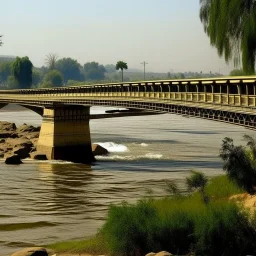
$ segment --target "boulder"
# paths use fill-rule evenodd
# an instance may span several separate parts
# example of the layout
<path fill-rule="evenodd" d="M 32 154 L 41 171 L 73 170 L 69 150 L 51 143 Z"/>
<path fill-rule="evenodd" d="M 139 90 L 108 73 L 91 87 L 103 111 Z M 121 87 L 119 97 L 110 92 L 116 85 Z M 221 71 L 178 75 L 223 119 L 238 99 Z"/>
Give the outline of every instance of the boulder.
<path fill-rule="evenodd" d="M 174 255 L 166 251 L 162 251 L 160 252 L 155 254 L 155 256 L 171 256 Z"/>
<path fill-rule="evenodd" d="M 40 131 L 40 127 L 35 127 L 31 125 L 27 125 L 25 122 L 24 124 L 18 127 L 17 129 L 17 133 L 32 132 L 38 132 Z"/>
<path fill-rule="evenodd" d="M 30 156 L 29 154 L 30 152 L 30 148 L 25 146 L 17 146 L 19 147 L 15 147 L 13 150 L 13 153 L 17 155 L 22 159 L 24 159 Z"/>
<path fill-rule="evenodd" d="M 19 156 L 17 155 L 9 155 L 5 156 L 6 160 L 5 158 L 5 163 L 8 164 L 16 165 L 21 164 L 22 164 L 22 162 Z"/>
<path fill-rule="evenodd" d="M 26 248 L 17 252 L 13 253 L 11 256 L 48 256 L 47 250 L 45 248 L 39 247 L 33 247 L 31 248 Z"/>
<path fill-rule="evenodd" d="M 153 252 L 151 252 L 145 255 L 146 256 L 155 256 L 157 254 Z"/>
<path fill-rule="evenodd" d="M 1 140 L 3 138 L 16 138 L 19 136 L 15 133 L 11 132 L 4 132 L 6 131 L 2 132 L 0 130 L 0 136 Z"/>
<path fill-rule="evenodd" d="M 12 131 L 12 132 L 16 131 L 16 127 L 15 123 L 10 123 L 5 121 L 1 121 L 0 124 L 0 132 Z"/>
<path fill-rule="evenodd" d="M 40 154 L 40 153 L 35 151 L 35 152 L 30 153 L 30 158 L 34 159 L 35 160 L 48 160 L 46 155 L 44 154 Z"/>
<path fill-rule="evenodd" d="M 97 144 L 92 144 L 92 151 L 94 155 L 94 156 L 101 155 L 107 155 L 109 154 L 108 150 L 101 146 Z"/>

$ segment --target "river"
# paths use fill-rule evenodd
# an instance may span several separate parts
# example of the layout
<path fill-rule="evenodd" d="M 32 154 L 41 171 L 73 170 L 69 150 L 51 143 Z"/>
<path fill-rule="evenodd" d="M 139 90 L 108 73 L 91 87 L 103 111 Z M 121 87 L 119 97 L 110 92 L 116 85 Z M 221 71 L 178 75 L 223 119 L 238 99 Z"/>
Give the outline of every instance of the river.
<path fill-rule="evenodd" d="M 225 136 L 234 138 L 236 144 L 242 143 L 243 134 L 255 135 L 255 132 L 233 125 L 212 121 L 167 114 L 158 115 L 130 117 L 95 120 L 90 121 L 92 143 L 100 143 L 112 153 L 106 157 L 97 157 L 97 161 L 93 166 L 56 161 L 49 161 L 43 162 L 31 160 L 24 160 L 24 164 L 17 166 L 9 166 L 0 161 L 0 255 L 5 255 L 24 247 L 46 244 L 71 239 L 82 239 L 94 235 L 104 222 L 109 204 L 117 204 L 125 200 L 132 202 L 151 193 L 156 197 L 165 195 L 166 182 L 171 180 L 177 182 L 180 189 L 185 190 L 184 179 L 188 175 L 191 169 L 202 171 L 210 177 L 223 173 L 221 160 L 218 156 L 222 140 Z M 25 123 L 35 125 L 41 125 L 41 117 L 31 111 L 19 111 L 13 108 L 0 110 L 0 120 L 14 122 L 18 125 Z M 92 107 L 91 113 L 104 113 L 103 109 L 99 107 Z"/>

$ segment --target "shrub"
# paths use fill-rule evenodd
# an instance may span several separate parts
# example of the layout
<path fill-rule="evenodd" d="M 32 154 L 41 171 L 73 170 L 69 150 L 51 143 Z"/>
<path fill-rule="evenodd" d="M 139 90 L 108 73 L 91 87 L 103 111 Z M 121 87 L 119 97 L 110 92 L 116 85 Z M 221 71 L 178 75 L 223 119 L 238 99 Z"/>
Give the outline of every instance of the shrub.
<path fill-rule="evenodd" d="M 224 138 L 220 152 L 220 156 L 224 162 L 223 168 L 227 173 L 228 177 L 235 182 L 242 188 L 246 190 L 247 192 L 251 194 L 255 193 L 256 181 L 256 159 L 255 161 L 256 155 L 256 143 L 250 136 L 244 136 L 248 143 L 246 147 L 240 146 L 234 146 L 232 138 Z"/>

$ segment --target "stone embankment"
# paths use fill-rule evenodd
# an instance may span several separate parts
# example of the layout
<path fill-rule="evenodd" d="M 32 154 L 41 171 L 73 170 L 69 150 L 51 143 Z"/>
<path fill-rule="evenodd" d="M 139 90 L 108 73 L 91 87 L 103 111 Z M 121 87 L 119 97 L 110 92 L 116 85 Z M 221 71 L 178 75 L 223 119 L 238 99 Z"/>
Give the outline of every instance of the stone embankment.
<path fill-rule="evenodd" d="M 0 125 L 0 158 L 4 159 L 6 164 L 18 164 L 22 163 L 22 159 L 29 158 L 29 157 L 36 160 L 47 160 L 47 157 L 39 152 L 36 151 L 36 147 L 40 131 L 40 127 L 35 127 L 31 125 L 24 124 L 18 127 L 13 123 L 6 122 L 1 120 Z M 92 148 L 94 155 L 107 155 L 108 151 L 104 148 L 97 144 L 93 144 Z"/>

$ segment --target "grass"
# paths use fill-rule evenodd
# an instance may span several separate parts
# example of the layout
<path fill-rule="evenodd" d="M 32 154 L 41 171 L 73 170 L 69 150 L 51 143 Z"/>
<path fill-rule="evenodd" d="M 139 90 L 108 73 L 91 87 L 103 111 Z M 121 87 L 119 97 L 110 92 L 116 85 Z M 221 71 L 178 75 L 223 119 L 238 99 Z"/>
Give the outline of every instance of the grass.
<path fill-rule="evenodd" d="M 100 254 L 104 254 L 106 251 L 106 246 L 103 237 L 99 234 L 89 239 L 76 241 L 68 241 L 60 242 L 45 246 L 48 248 L 53 250 L 58 253 L 62 252 L 77 253 L 81 253 Z"/>
<path fill-rule="evenodd" d="M 183 255 L 193 252 L 197 255 L 213 256 L 214 255 L 243 255 L 256 253 L 256 246 L 253 239 L 256 235 L 256 227 L 255 222 L 248 217 L 248 213 L 234 202 L 227 199 L 232 195 L 245 192 L 236 185 L 229 181 L 225 175 L 211 179 L 204 189 L 211 200 L 206 204 L 198 192 L 187 195 L 180 195 L 170 196 L 160 199 L 144 199 L 139 201 L 135 204 L 124 203 L 118 206 L 110 206 L 105 225 L 102 227 L 97 236 L 88 240 L 57 243 L 48 247 L 53 249 L 57 252 L 64 252 L 82 253 L 82 252 L 103 254 L 132 256 L 143 255 L 151 251 L 158 251 L 165 250 L 178 255 Z"/>

